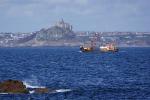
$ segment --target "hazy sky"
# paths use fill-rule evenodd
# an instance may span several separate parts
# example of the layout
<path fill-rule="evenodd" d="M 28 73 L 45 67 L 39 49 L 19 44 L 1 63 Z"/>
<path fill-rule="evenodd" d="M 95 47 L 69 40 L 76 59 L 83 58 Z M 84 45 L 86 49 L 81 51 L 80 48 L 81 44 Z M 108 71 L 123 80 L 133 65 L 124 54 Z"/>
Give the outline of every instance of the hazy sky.
<path fill-rule="evenodd" d="M 39 30 L 42 28 L 47 28 L 51 26 L 57 21 L 62 18 L 67 22 L 73 25 L 74 31 L 150 31 L 150 0 L 0 0 L 0 32 L 31 32 Z"/>

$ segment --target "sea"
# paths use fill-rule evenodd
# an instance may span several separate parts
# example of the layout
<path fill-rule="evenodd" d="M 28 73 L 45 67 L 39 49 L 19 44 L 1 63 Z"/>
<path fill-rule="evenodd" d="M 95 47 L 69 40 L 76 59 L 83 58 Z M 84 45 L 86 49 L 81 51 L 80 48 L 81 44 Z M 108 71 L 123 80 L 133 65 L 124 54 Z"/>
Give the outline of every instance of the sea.
<path fill-rule="evenodd" d="M 19 80 L 23 81 L 27 88 L 33 88 L 44 87 L 55 90 L 57 91 L 54 93 L 37 94 L 33 93 L 27 94 L 8 94 L 0 93 L 0 100 L 150 100 L 150 48 L 146 47 L 133 47 L 119 48 L 119 52 L 111 52 L 107 53 L 101 52 L 97 50 L 93 52 L 81 52 L 78 47 L 15 47 L 11 48 L 0 48 L 0 82 L 10 79 Z"/>

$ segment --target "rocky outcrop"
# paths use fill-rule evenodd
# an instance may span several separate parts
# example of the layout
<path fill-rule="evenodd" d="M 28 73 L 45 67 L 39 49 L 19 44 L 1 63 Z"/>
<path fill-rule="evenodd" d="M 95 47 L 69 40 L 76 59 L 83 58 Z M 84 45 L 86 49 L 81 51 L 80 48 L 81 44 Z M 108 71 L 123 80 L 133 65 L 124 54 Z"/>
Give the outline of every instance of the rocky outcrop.
<path fill-rule="evenodd" d="M 34 91 L 34 93 L 49 93 L 49 89 L 47 88 L 35 88 Z"/>
<path fill-rule="evenodd" d="M 51 27 L 47 29 L 41 29 L 40 31 L 36 32 L 36 40 L 41 41 L 49 41 L 64 40 L 70 40 L 71 38 L 71 40 L 75 38 L 75 33 L 71 30 L 70 30 L 56 26 L 52 26 L 54 27 Z"/>
<path fill-rule="evenodd" d="M 16 80 L 7 80 L 3 82 L 0 82 L 0 93 L 16 94 L 24 94 L 33 93 L 37 94 L 52 93 L 63 92 L 67 92 L 71 90 L 65 89 L 66 90 L 60 89 L 61 90 L 50 89 L 45 87 L 37 88 L 28 88 L 24 85 L 22 81 Z"/>
<path fill-rule="evenodd" d="M 18 94 L 23 93 L 23 94 L 30 93 L 32 91 L 34 92 L 32 93 L 37 93 L 41 94 L 46 93 L 52 93 L 56 91 L 52 90 L 51 90 L 45 87 L 46 88 L 28 88 L 24 85 L 22 81 L 16 80 L 7 80 L 3 82 L 0 82 L 0 93 L 9 93 L 14 94 L 18 93 L 16 94 L 20 93 Z"/>
<path fill-rule="evenodd" d="M 23 82 L 16 80 L 7 80 L 5 81 L 0 83 L 0 93 L 29 93 L 29 92 L 26 87 L 23 83 Z"/>

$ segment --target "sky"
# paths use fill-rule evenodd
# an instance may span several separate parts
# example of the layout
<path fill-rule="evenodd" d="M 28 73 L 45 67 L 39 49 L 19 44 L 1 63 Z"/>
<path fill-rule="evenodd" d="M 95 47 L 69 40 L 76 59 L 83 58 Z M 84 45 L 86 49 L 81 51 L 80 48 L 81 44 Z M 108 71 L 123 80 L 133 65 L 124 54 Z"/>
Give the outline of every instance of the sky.
<path fill-rule="evenodd" d="M 73 25 L 73 30 L 76 31 L 89 31 L 110 32 L 119 31 L 146 32 L 150 32 L 150 0 L 0 0 L 0 32 L 32 32 L 40 30 L 42 28 L 48 28 L 52 26 L 58 21 L 63 18 L 64 20 L 72 25 Z"/>

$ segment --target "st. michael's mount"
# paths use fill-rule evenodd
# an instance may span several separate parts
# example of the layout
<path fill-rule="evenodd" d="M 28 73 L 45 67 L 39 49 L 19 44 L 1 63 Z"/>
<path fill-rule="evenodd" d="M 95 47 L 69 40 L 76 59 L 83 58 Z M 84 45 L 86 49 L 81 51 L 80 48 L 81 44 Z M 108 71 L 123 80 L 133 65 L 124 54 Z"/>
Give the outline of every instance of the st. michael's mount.
<path fill-rule="evenodd" d="M 66 23 L 63 19 L 59 21 L 54 25 L 49 28 L 44 28 L 38 31 L 29 33 L 12 33 L 8 32 L 8 33 L 1 32 L 0 35 L 0 47 L 4 47 L 27 46 L 79 46 L 91 40 L 95 39 L 96 43 L 99 44 L 107 43 L 111 42 L 115 42 L 116 45 L 124 47 L 128 46 L 132 47 L 139 46 L 150 46 L 150 32 L 92 32 L 86 31 L 78 32 L 74 30 L 73 31 L 73 26 L 68 23 Z"/>

